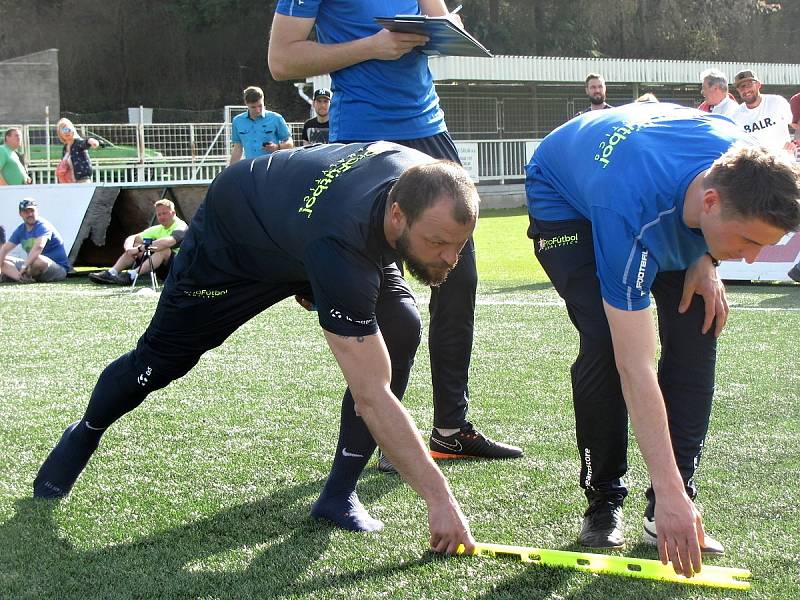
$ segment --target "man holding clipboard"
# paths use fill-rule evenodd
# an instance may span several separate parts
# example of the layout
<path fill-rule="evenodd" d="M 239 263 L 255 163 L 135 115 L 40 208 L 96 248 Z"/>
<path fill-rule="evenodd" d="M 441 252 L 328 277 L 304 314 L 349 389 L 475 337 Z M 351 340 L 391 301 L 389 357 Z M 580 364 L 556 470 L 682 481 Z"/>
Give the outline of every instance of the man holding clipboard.
<path fill-rule="evenodd" d="M 387 0 L 372 2 L 353 0 L 278 0 L 271 33 L 268 60 L 271 73 L 277 81 L 331 73 L 334 94 L 330 114 L 330 142 L 389 140 L 414 148 L 434 157 L 460 163 L 457 151 L 447 129 L 428 65 L 428 57 L 420 49 L 430 40 L 426 35 L 390 31 L 380 26 L 375 19 L 395 15 L 426 15 L 430 17 L 447 17 L 461 28 L 460 18 L 447 10 L 444 0 Z M 468 456 L 487 458 L 509 458 L 522 456 L 522 449 L 492 441 L 478 432 L 466 418 L 468 399 L 468 375 L 473 339 L 475 297 L 477 285 L 474 245 L 471 238 L 462 251 L 457 265 L 443 285 L 432 288 L 430 304 L 431 315 L 429 341 L 434 401 L 434 426 L 430 441 L 432 456 L 439 458 L 457 458 Z M 353 487 L 368 458 L 336 455 L 334 468 L 339 478 L 351 477 Z M 309 39 L 312 29 L 316 29 L 316 42 Z M 394 469 L 384 461 L 384 470 Z M 365 426 L 363 435 L 370 436 Z"/>

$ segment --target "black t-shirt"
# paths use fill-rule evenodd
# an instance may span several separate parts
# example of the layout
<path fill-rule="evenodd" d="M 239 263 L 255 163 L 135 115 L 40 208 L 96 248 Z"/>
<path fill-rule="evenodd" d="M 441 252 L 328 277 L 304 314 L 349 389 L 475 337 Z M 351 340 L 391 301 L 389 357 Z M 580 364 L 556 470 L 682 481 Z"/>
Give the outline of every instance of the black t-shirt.
<path fill-rule="evenodd" d="M 308 120 L 304 123 L 302 133 L 302 139 L 312 143 L 328 143 L 329 139 L 329 120 L 323 123 L 319 121 L 317 117 Z"/>
<path fill-rule="evenodd" d="M 214 180 L 184 239 L 175 275 L 178 286 L 211 288 L 229 286 L 241 280 L 255 280 L 274 284 L 310 283 L 322 328 L 339 335 L 368 335 L 376 332 L 375 307 L 382 282 L 382 268 L 400 259 L 386 241 L 383 226 L 386 198 L 391 187 L 403 171 L 414 165 L 431 161 L 430 157 L 418 151 L 388 142 L 320 145 L 276 152 L 253 160 L 241 161 L 226 169 Z"/>

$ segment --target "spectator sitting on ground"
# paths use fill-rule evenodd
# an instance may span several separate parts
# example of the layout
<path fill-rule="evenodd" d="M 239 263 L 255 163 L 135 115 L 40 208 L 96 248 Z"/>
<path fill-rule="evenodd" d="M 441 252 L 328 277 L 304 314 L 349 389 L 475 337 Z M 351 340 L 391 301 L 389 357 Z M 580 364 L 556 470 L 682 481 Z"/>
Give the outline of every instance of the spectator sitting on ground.
<path fill-rule="evenodd" d="M 46 220 L 39 217 L 37 203 L 33 198 L 28 197 L 19 202 L 19 214 L 23 221 L 0 248 L 0 270 L 3 280 L 21 283 L 48 282 L 60 281 L 66 278 L 67 273 L 71 268 L 60 233 Z M 19 244 L 28 255 L 25 259 L 7 255 Z"/>
<path fill-rule="evenodd" d="M 124 241 L 124 252 L 110 269 L 99 273 L 92 273 L 88 276 L 92 282 L 104 284 L 130 285 L 136 277 L 150 273 L 150 263 L 161 280 L 166 278 L 173 258 L 179 250 L 179 246 L 187 229 L 187 224 L 176 216 L 174 203 L 166 198 L 155 202 L 155 214 L 159 224 L 148 228 L 141 232 L 130 236 Z M 145 240 L 150 240 L 151 260 L 144 260 Z M 135 267 L 126 272 L 131 266 Z"/>
<path fill-rule="evenodd" d="M 30 184 L 31 180 L 17 153 L 21 143 L 21 133 L 19 128 L 13 127 L 7 129 L 4 135 L 4 141 L 0 148 L 0 185 L 17 185 Z"/>
<path fill-rule="evenodd" d="M 57 135 L 63 144 L 62 159 L 56 169 L 56 177 L 59 183 L 87 183 L 91 181 L 93 171 L 91 160 L 88 153 L 89 148 L 93 149 L 99 147 L 99 142 L 93 138 L 83 139 L 77 133 L 74 125 L 68 118 L 61 118 L 57 124 Z"/>

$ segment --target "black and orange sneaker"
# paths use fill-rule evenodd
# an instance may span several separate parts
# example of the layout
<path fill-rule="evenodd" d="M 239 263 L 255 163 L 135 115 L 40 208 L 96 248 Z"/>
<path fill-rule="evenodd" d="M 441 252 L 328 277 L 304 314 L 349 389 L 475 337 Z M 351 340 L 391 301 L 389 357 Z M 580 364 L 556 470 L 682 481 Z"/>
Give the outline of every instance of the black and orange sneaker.
<path fill-rule="evenodd" d="M 503 459 L 520 457 L 524 454 L 521 448 L 494 441 L 485 436 L 473 427 L 468 421 L 459 431 L 449 436 L 443 436 L 434 428 L 431 435 L 429 444 L 431 456 L 436 459 L 479 458 L 490 459 Z"/>

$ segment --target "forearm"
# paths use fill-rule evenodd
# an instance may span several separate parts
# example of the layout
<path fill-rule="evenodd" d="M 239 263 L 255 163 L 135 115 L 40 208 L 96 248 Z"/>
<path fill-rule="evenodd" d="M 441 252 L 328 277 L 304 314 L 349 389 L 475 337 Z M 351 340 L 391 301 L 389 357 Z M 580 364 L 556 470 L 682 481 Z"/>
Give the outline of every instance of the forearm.
<path fill-rule="evenodd" d="M 656 330 L 650 310 L 626 311 L 615 308 L 604 302 L 612 338 L 615 360 L 621 383 L 623 394 L 637 441 L 648 468 L 655 490 L 669 493 L 683 488 L 682 480 L 676 464 L 672 448 L 665 405 L 655 370 L 655 358 L 657 345 Z"/>
<path fill-rule="evenodd" d="M 290 137 L 285 140 L 280 142 L 278 145 L 278 149 L 289 149 L 294 147 L 294 143 L 292 138 Z"/>
<path fill-rule="evenodd" d="M 358 412 L 378 444 L 411 487 L 428 503 L 448 501 L 452 499 L 452 494 L 445 478 L 430 457 L 408 412 L 387 388 L 381 397 L 376 397 L 372 400 L 355 398 Z"/>
<path fill-rule="evenodd" d="M 443 502 L 455 504 L 445 479 L 430 457 L 409 415 L 390 389 L 391 366 L 389 356 L 381 334 L 354 337 L 340 336 L 325 331 L 326 338 L 341 368 L 355 401 L 356 412 L 364 421 L 373 437 L 414 490 L 422 496 L 429 505 Z"/>
<path fill-rule="evenodd" d="M 241 160 L 243 154 L 243 150 L 242 146 L 238 144 L 234 144 L 233 147 L 229 164 L 231 165 Z"/>
<path fill-rule="evenodd" d="M 369 60 L 395 60 L 408 53 L 415 47 L 425 43 L 429 38 L 421 35 L 391 32 L 385 29 L 378 30 L 375 34 L 355 40 L 333 44 L 322 44 L 308 39 L 315 22 L 313 18 L 302 18 L 276 14 L 274 18 L 269 42 L 268 63 L 272 75 L 276 80 L 295 79 L 330 73 Z"/>
<path fill-rule="evenodd" d="M 623 393 L 636 439 L 647 466 L 656 495 L 683 492 L 684 486 L 674 458 L 664 401 L 652 363 L 648 365 L 641 365 L 629 367 L 618 365 Z"/>
<path fill-rule="evenodd" d="M 327 74 L 374 58 L 373 51 L 373 45 L 369 37 L 337 44 L 321 44 L 315 41 L 307 40 L 289 42 L 285 44 L 273 44 L 271 37 L 268 58 L 269 69 L 276 80 L 295 79 L 318 75 Z"/>
<path fill-rule="evenodd" d="M 26 258 L 23 264 L 23 269 L 31 266 L 41 254 L 43 248 L 42 246 L 34 245 L 28 253 Z"/>

